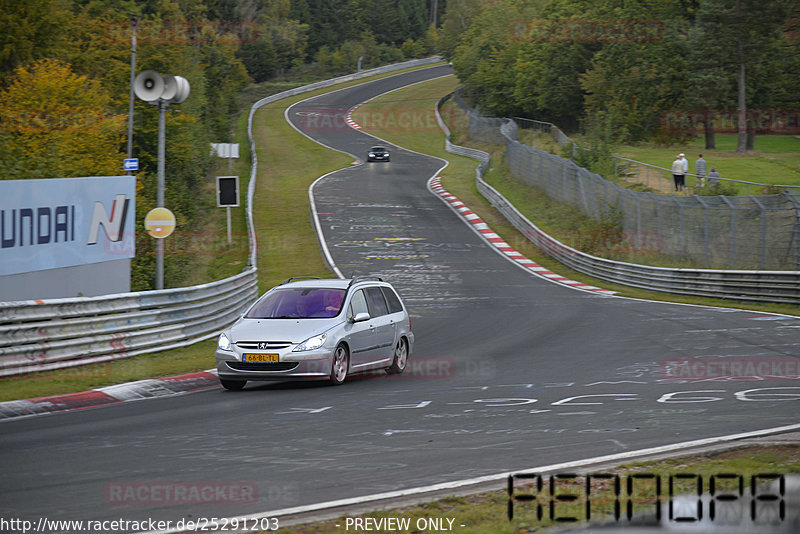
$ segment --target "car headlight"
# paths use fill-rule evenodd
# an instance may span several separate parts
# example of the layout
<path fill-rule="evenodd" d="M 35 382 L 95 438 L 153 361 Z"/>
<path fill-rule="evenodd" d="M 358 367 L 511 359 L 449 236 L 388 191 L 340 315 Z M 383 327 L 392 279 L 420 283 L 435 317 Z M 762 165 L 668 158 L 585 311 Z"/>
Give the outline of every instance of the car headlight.
<path fill-rule="evenodd" d="M 231 345 L 230 341 L 227 336 L 223 333 L 224 334 L 220 334 L 218 341 L 218 347 L 219 349 L 227 351 L 231 350 Z"/>
<path fill-rule="evenodd" d="M 293 349 L 293 352 L 308 351 L 317 349 L 323 346 L 327 338 L 326 334 L 319 334 L 308 339 L 301 343 Z"/>

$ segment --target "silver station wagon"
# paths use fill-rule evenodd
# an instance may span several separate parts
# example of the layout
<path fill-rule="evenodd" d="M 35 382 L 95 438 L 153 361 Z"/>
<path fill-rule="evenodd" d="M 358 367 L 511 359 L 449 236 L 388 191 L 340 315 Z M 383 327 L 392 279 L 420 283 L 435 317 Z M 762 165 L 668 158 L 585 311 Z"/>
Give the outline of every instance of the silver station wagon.
<path fill-rule="evenodd" d="M 414 341 L 408 313 L 394 288 L 379 278 L 364 277 L 351 279 L 291 279 L 271 289 L 252 305 L 238 321 L 219 336 L 216 357 L 218 375 L 223 388 L 240 391 L 248 381 L 303 379 L 328 380 L 333 384 L 341 384 L 352 373 L 385 369 L 388 374 L 399 374 L 405 370 Z"/>

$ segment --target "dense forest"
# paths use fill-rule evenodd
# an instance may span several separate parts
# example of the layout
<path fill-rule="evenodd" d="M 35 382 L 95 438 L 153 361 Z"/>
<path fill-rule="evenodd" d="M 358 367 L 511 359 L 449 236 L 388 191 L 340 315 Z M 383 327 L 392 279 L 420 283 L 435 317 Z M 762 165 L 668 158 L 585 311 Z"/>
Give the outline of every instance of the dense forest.
<path fill-rule="evenodd" d="M 553 122 L 569 130 L 596 128 L 612 133 L 617 141 L 669 140 L 700 130 L 709 134 L 708 143 L 713 144 L 713 131 L 702 126 L 707 122 L 712 127 L 726 118 L 722 115 L 746 105 L 748 109 L 771 110 L 770 118 L 775 119 L 777 109 L 796 115 L 800 104 L 800 4 L 794 0 L 595 0 L 450 0 L 443 25 L 439 49 L 451 60 L 470 97 L 489 115 L 520 116 Z M 750 142 L 759 128 L 749 124 Z M 699 111 L 690 116 L 679 111 Z"/>

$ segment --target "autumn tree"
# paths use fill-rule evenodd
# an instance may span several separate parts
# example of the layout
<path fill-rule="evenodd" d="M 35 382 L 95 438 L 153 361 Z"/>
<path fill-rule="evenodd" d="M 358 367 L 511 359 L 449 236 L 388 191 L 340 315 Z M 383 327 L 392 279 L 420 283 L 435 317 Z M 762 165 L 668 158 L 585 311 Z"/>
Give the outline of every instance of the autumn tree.
<path fill-rule="evenodd" d="M 111 111 L 111 100 L 98 81 L 74 73 L 69 65 L 53 59 L 44 59 L 16 69 L 9 87 L 0 93 L 0 154 L 0 178 L 7 179 L 119 175 L 123 156 L 120 149 L 125 135 L 125 116 Z"/>

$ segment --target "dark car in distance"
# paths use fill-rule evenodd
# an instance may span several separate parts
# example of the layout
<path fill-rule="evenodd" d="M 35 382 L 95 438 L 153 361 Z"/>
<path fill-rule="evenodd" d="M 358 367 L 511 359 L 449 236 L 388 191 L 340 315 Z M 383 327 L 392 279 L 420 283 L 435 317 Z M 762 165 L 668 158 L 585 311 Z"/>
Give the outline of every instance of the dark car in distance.
<path fill-rule="evenodd" d="M 390 162 L 390 155 L 388 151 L 385 147 L 381 146 L 373 146 L 370 150 L 367 157 L 368 162 L 381 161 Z"/>

